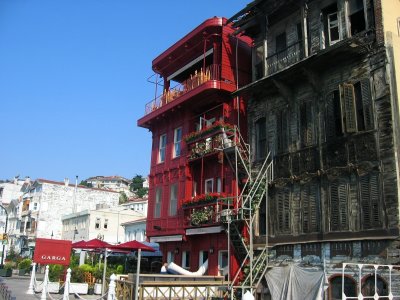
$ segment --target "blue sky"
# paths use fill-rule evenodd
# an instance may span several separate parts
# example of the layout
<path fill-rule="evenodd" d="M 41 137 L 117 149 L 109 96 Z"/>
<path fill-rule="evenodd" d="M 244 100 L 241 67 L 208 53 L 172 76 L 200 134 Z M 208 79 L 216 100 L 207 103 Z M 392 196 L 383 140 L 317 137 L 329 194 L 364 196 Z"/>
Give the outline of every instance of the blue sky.
<path fill-rule="evenodd" d="M 80 180 L 97 175 L 119 175 L 130 178 L 138 174 L 145 175 L 149 174 L 150 160 L 151 132 L 137 126 L 136 122 L 144 113 L 145 104 L 150 101 L 154 93 L 154 86 L 146 81 L 152 73 L 151 63 L 154 58 L 206 19 L 215 16 L 230 17 L 243 8 L 250 0 L 155 1 L 113 0 L 0 0 L 0 179 L 11 179 L 16 175 L 60 181 L 67 177 L 71 179 L 78 175 Z"/>

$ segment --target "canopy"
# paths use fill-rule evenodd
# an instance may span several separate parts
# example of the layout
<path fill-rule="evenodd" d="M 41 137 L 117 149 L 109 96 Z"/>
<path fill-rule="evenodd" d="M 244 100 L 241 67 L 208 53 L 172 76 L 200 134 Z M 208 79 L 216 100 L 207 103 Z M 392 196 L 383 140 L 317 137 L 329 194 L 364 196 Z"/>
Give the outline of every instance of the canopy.
<path fill-rule="evenodd" d="M 143 251 L 155 252 L 157 250 L 149 246 L 135 240 L 132 241 L 129 241 L 121 244 L 115 245 L 111 247 L 111 250 L 117 249 L 118 250 L 128 250 L 132 251 L 139 250 L 139 249 Z"/>
<path fill-rule="evenodd" d="M 114 246 L 110 244 L 99 239 L 96 238 L 88 241 L 83 241 L 83 240 L 72 244 L 72 248 L 89 249 L 102 249 L 111 248 Z"/>

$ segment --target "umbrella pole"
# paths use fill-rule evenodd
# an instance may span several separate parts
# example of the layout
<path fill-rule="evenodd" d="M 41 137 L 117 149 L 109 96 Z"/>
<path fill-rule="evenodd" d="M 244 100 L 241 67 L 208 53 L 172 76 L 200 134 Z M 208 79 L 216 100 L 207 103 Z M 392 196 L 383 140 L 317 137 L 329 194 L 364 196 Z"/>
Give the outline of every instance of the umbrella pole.
<path fill-rule="evenodd" d="M 105 249 L 104 258 L 103 274 L 102 285 L 102 293 L 100 294 L 104 295 L 105 285 L 106 274 L 107 262 L 107 249 Z"/>
<path fill-rule="evenodd" d="M 141 250 L 139 247 L 138 252 L 138 257 L 137 266 L 136 281 L 135 296 L 135 300 L 139 300 L 138 299 L 139 290 L 138 292 L 139 283 L 140 269 L 141 255 Z"/>

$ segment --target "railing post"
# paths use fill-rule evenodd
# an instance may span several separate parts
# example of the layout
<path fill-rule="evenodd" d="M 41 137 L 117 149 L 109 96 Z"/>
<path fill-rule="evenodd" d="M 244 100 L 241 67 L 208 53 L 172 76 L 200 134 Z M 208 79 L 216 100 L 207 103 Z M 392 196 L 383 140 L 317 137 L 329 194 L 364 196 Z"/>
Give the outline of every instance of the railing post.
<path fill-rule="evenodd" d="M 30 283 L 28 289 L 26 293 L 32 295 L 34 294 L 35 282 L 36 263 L 34 261 L 32 264 L 32 270 L 31 274 Z"/>
<path fill-rule="evenodd" d="M 41 297 L 40 299 L 42 300 L 46 300 L 47 288 L 48 282 L 49 266 L 50 265 L 46 265 L 44 280 L 43 285 Z"/>
<path fill-rule="evenodd" d="M 70 283 L 71 277 L 71 268 L 68 268 L 67 271 L 66 279 L 64 287 L 63 300 L 69 300 Z"/>
<path fill-rule="evenodd" d="M 116 285 L 115 281 L 116 279 L 116 275 L 114 274 L 113 273 L 110 277 L 110 284 L 109 284 L 107 300 L 112 300 L 116 299 L 115 294 L 116 296 Z"/>

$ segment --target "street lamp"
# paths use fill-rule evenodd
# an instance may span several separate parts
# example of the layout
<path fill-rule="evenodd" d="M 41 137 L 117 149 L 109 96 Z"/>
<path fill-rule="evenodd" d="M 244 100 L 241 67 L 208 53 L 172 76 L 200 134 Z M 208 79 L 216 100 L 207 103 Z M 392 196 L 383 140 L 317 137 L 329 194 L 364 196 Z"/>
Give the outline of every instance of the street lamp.
<path fill-rule="evenodd" d="M 8 217 L 8 213 L 5 207 L 4 206 L 0 204 L 0 207 L 5 211 L 6 215 L 6 219 L 4 233 L 7 234 Z M 3 241 L 2 253 L 1 262 L 1 266 L 5 265 L 4 264 L 4 260 L 5 246 L 5 245 Z"/>

